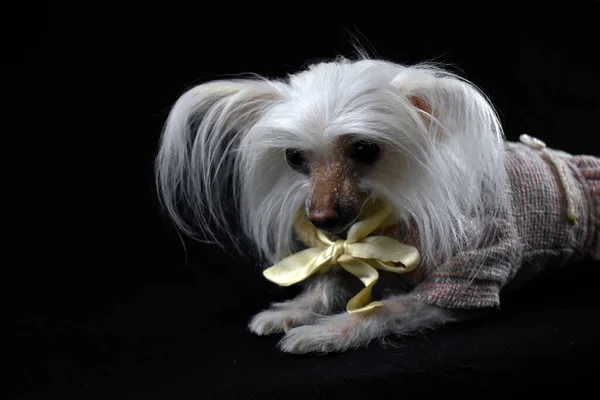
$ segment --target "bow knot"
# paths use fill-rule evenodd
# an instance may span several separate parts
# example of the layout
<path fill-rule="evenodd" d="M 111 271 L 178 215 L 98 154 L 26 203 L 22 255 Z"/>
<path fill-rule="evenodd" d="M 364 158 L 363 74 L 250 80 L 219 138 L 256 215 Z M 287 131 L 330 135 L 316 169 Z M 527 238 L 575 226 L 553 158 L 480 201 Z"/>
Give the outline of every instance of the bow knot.
<path fill-rule="evenodd" d="M 341 256 L 349 254 L 348 245 L 347 241 L 341 240 L 336 240 L 332 246 L 330 247 L 331 255 L 331 261 L 333 262 L 337 262 L 337 261 Z"/>
<path fill-rule="evenodd" d="M 362 281 L 365 287 L 349 301 L 346 308 L 349 313 L 363 314 L 381 307 L 383 303 L 370 301 L 372 289 L 379 277 L 377 270 L 383 270 L 396 273 L 404 273 L 414 270 L 420 263 L 420 257 L 416 248 L 407 245 L 388 237 L 380 236 L 368 236 L 391 216 L 391 210 L 388 206 L 384 206 L 374 215 L 359 222 L 352 226 L 348 233 L 346 240 L 338 240 L 332 241 L 321 231 L 313 227 L 308 229 L 314 229 L 313 236 L 319 241 L 319 246 L 306 249 L 283 259 L 278 263 L 267 269 L 263 273 L 266 278 L 282 286 L 288 286 L 299 282 L 316 273 L 327 273 L 333 265 L 338 265 Z"/>

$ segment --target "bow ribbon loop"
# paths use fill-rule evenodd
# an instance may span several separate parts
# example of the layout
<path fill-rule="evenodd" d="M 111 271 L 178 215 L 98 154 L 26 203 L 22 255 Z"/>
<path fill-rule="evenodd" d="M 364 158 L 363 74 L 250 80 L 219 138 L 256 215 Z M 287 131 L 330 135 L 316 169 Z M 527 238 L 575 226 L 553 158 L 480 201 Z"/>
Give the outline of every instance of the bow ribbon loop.
<path fill-rule="evenodd" d="M 282 286 L 289 286 L 304 280 L 312 275 L 327 273 L 333 267 L 337 265 L 361 280 L 365 287 L 347 303 L 347 311 L 356 314 L 365 314 L 381 307 L 383 303 L 377 301 L 371 302 L 371 296 L 372 290 L 379 277 L 377 270 L 382 270 L 395 273 L 404 273 L 409 272 L 417 268 L 421 260 L 417 249 L 388 237 L 382 236 L 367 236 L 380 226 L 391 214 L 391 209 L 387 206 L 383 206 L 376 214 L 353 225 L 349 231 L 346 240 L 331 241 L 323 232 L 311 227 L 317 232 L 312 232 L 319 241 L 319 247 L 312 247 L 289 256 L 264 271 L 263 275 L 269 280 Z"/>

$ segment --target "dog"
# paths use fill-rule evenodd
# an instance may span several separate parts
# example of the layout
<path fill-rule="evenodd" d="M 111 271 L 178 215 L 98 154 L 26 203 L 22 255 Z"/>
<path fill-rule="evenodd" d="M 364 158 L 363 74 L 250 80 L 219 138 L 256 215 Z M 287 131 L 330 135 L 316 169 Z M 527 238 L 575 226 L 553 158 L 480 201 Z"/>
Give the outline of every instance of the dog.
<path fill-rule="evenodd" d="M 367 201 L 382 199 L 394 209 L 394 223 L 373 234 L 388 236 L 419 249 L 420 266 L 407 274 L 382 273 L 381 307 L 374 313 L 359 315 L 343 310 L 344 304 L 355 294 L 358 280 L 339 268 L 306 279 L 299 297 L 274 304 L 251 318 L 248 328 L 257 335 L 283 334 L 277 347 L 287 353 L 331 353 L 361 348 L 377 340 L 383 345 L 393 338 L 477 317 L 499 307 L 501 294 L 516 290 L 543 271 L 575 264 L 585 258 L 600 259 L 600 159 L 590 155 L 572 155 L 546 146 L 541 140 L 522 134 L 520 142 L 508 142 L 494 106 L 481 89 L 448 69 L 429 63 L 406 65 L 367 57 L 339 58 L 314 64 L 283 79 L 269 79 L 259 76 L 207 82 L 186 90 L 173 105 L 164 126 L 156 160 L 156 183 L 160 202 L 176 226 L 187 235 L 220 244 L 217 232 L 250 239 L 266 268 L 309 246 L 299 235 L 297 217 L 335 240 L 344 240 L 353 224 L 362 219 Z"/>

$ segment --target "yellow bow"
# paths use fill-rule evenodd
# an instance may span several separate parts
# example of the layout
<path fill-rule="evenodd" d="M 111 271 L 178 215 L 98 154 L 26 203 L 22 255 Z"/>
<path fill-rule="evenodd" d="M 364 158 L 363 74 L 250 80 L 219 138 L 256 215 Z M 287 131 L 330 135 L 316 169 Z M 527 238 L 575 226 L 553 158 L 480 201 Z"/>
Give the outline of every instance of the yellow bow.
<path fill-rule="evenodd" d="M 357 314 L 365 314 L 383 306 L 381 302 L 377 301 L 371 302 L 372 289 L 378 280 L 378 269 L 398 273 L 404 273 L 414 270 L 419 264 L 421 260 L 417 249 L 385 236 L 367 236 L 385 222 L 393 211 L 385 204 L 380 210 L 370 217 L 364 219 L 353 225 L 348 232 L 347 239 L 332 241 L 322 232 L 313 227 L 312 237 L 318 240 L 320 246 L 306 249 L 288 257 L 264 271 L 264 276 L 271 281 L 282 286 L 289 286 L 299 282 L 316 273 L 326 273 L 335 265 L 339 265 L 345 270 L 360 279 L 365 287 L 347 303 L 347 312 Z M 396 267 L 395 263 L 402 265 Z"/>

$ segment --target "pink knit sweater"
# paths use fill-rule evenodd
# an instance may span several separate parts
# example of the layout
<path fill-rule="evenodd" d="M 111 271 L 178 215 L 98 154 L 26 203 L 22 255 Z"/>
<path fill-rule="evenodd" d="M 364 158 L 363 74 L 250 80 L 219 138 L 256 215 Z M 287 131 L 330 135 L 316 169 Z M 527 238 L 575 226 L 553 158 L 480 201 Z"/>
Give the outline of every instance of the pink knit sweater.
<path fill-rule="evenodd" d="M 592 156 L 573 156 L 561 151 L 548 149 L 563 165 L 568 184 L 572 193 L 578 220 L 576 224 L 572 224 L 567 217 L 566 191 L 554 165 L 544 158 L 540 150 L 521 143 L 506 143 L 506 164 L 511 190 L 511 203 L 506 215 L 492 222 L 494 239 L 491 245 L 460 253 L 449 262 L 435 268 L 412 293 L 422 301 L 442 307 L 467 309 L 500 306 L 500 292 L 519 284 L 541 271 L 550 268 L 558 268 L 575 263 L 587 257 L 600 261 L 600 159 Z"/>

